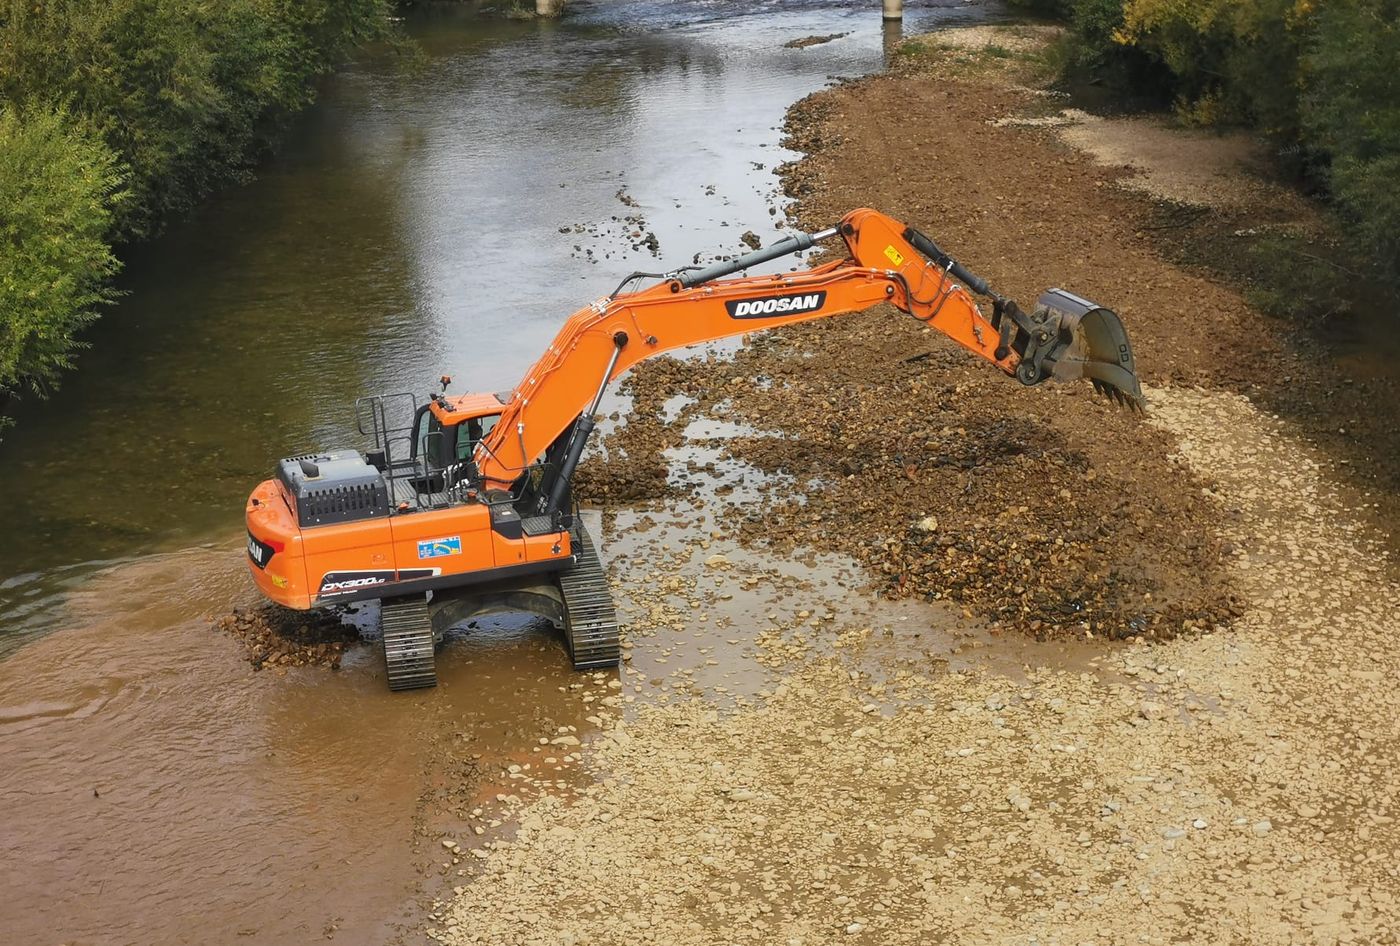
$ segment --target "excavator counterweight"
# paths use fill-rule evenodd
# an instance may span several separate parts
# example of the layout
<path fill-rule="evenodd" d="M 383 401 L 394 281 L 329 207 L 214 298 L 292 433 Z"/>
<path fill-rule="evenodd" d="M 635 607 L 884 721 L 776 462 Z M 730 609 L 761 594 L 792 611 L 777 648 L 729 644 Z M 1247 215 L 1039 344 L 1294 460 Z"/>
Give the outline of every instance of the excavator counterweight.
<path fill-rule="evenodd" d="M 314 453 L 283 459 L 274 477 L 255 487 L 246 507 L 249 570 L 262 593 L 276 604 L 300 610 L 371 600 L 382 601 L 386 671 L 391 689 L 408 689 L 435 685 L 434 647 L 448 627 L 473 615 L 505 610 L 541 614 L 563 632 L 576 668 L 614 666 L 619 658 L 618 625 L 602 563 L 577 514 L 569 488 L 608 384 L 649 356 L 695 344 L 888 304 L 942 333 L 1023 384 L 1082 378 L 1119 403 L 1140 410 L 1144 404 L 1126 331 L 1114 312 L 1063 290 L 1049 290 L 1028 314 L 914 228 L 870 209 L 852 211 L 828 231 L 797 235 L 729 260 L 655 276 L 632 274 L 617 290 L 575 313 L 513 391 L 501 395 L 445 393 L 427 395 L 397 394 L 361 399 L 356 405 L 357 427 L 371 448 Z M 794 272 L 760 277 L 735 274 L 838 238 L 845 243 L 845 257 Z M 622 290 L 644 278 L 653 282 L 633 292 Z"/>

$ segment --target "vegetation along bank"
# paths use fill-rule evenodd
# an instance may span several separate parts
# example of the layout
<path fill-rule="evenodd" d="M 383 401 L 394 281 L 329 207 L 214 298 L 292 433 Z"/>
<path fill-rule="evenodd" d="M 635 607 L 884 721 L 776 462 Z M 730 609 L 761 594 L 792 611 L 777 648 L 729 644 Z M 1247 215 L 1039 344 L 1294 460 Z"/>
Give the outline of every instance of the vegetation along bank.
<path fill-rule="evenodd" d="M 316 80 L 357 44 L 385 33 L 391 0 L 126 0 L 0 0 L 0 315 L 0 406 L 22 394 L 43 395 L 53 388 L 79 342 L 79 332 L 114 295 L 109 281 L 120 266 L 112 247 L 155 234 L 167 219 L 192 207 L 215 187 L 245 176 L 286 119 L 313 100 Z"/>
<path fill-rule="evenodd" d="M 1276 314 L 1323 319 L 1377 303 L 1390 307 L 1400 293 L 1400 112 L 1400 0 L 1070 0 L 1012 0 L 1021 8 L 1066 20 L 1072 28 L 1056 53 L 1062 72 L 1172 107 L 1186 123 L 1208 126 L 1239 125 L 1253 128 L 1271 142 L 1279 168 L 1328 202 L 1337 215 L 1326 234 L 1279 231 L 1255 243 L 1252 271 L 1264 282 L 1257 300 Z"/>

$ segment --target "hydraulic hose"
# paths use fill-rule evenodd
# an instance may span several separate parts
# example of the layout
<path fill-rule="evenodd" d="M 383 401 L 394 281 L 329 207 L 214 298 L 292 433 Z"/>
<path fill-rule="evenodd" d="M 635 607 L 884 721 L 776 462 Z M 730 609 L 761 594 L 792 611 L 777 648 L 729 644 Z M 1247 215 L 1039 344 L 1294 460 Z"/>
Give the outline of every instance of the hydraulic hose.
<path fill-rule="evenodd" d="M 621 353 L 628 340 L 626 333 L 617 332 L 613 339 L 615 346 L 594 398 L 589 407 L 578 419 L 548 497 L 547 512 L 551 515 L 562 507 L 573 474 L 580 461 L 588 440 L 596 425 L 595 416 L 601 408 L 602 400 Z"/>

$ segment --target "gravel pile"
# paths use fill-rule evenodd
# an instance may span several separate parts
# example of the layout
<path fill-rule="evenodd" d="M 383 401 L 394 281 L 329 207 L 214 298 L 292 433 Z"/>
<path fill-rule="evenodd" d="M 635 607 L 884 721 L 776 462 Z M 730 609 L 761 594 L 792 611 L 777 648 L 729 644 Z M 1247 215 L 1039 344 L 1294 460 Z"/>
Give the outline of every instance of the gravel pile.
<path fill-rule="evenodd" d="M 243 645 L 248 660 L 255 670 L 271 667 L 295 667 L 312 665 L 339 669 L 342 657 L 347 647 L 360 642 L 361 636 L 355 628 L 342 622 L 339 615 L 322 612 L 295 612 L 269 605 L 250 608 L 239 608 L 214 620 L 211 624 L 212 629 L 232 635 Z"/>
<path fill-rule="evenodd" d="M 1172 439 L 1077 386 L 1028 390 L 956 350 L 913 320 L 884 307 L 866 314 L 793 327 L 756 340 L 732 356 L 653 360 L 638 367 L 631 385 L 637 402 L 625 425 L 610 430 L 604 455 L 585 464 L 579 494 L 595 501 L 644 498 L 635 487 L 667 491 L 665 450 L 677 447 L 688 424 L 701 416 L 758 429 L 723 441 L 726 455 L 796 483 L 795 489 L 769 492 L 723 522 L 749 545 L 786 553 L 803 547 L 841 552 L 869 565 L 889 595 L 951 600 L 1005 627 L 1038 637 L 1164 638 L 1223 625 L 1238 611 L 1212 524 L 1230 511 L 1203 494 L 1204 482 L 1171 458 Z M 667 396 L 684 394 L 688 405 L 668 422 L 660 409 Z"/>

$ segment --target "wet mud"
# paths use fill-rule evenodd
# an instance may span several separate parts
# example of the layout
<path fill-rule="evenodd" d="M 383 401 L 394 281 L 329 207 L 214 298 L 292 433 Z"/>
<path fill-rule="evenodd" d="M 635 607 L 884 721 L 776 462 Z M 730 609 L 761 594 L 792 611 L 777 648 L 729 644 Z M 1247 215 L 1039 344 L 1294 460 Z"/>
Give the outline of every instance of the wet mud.
<path fill-rule="evenodd" d="M 317 665 L 339 670 L 347 646 L 362 641 L 362 631 L 347 621 L 353 616 L 332 612 L 296 613 L 270 605 L 262 605 L 251 608 L 239 608 L 211 622 L 212 629 L 229 635 L 242 643 L 249 663 L 255 669 Z"/>
<path fill-rule="evenodd" d="M 844 37 L 846 33 L 836 33 L 823 35 L 813 35 L 790 40 L 783 44 L 784 48 L 803 49 L 813 46 L 822 45 Z"/>

